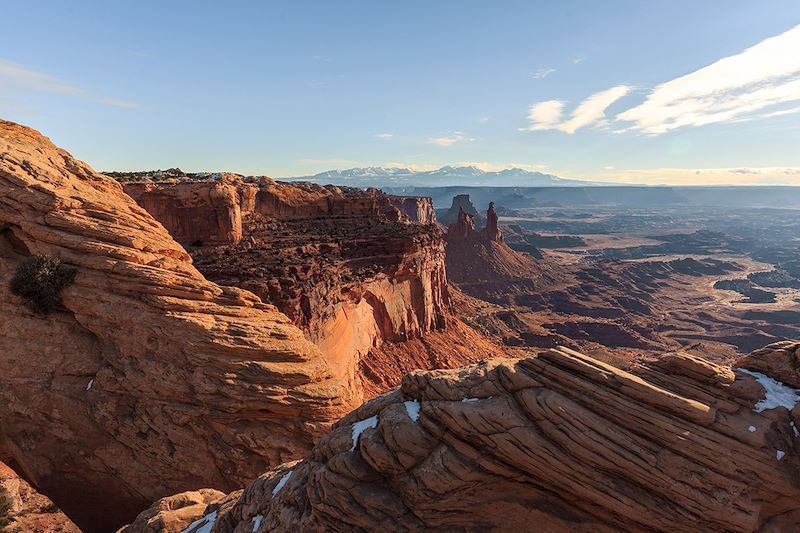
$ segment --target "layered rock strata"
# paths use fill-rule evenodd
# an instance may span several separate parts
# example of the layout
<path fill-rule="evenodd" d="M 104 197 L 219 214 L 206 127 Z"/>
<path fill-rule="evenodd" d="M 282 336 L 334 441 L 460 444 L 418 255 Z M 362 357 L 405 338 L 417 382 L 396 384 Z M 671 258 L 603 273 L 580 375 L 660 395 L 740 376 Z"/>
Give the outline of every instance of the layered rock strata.
<path fill-rule="evenodd" d="M 362 383 L 385 383 L 380 375 L 360 373 L 360 363 L 384 342 L 404 342 L 446 328 L 449 302 L 445 266 L 444 241 L 429 198 L 392 197 L 375 190 L 360 190 L 303 183 L 283 183 L 265 179 L 220 174 L 212 179 L 152 182 L 124 182 L 125 190 L 170 229 L 185 203 L 195 209 L 206 209 L 211 226 L 198 231 L 207 231 L 208 239 L 193 235 L 198 240 L 188 248 L 201 272 L 214 282 L 248 289 L 289 316 L 320 347 L 338 376 L 346 380 L 359 395 Z M 241 238 L 221 242 L 213 236 L 218 234 L 216 207 L 208 190 L 227 189 L 229 219 L 240 219 Z M 475 360 L 470 357 L 458 359 L 457 365 Z M 185 234 L 179 225 L 175 231 Z"/>
<path fill-rule="evenodd" d="M 669 354 L 625 372 L 568 349 L 559 347 L 522 360 L 495 359 L 464 369 L 414 373 L 405 377 L 400 388 L 371 400 L 341 420 L 304 461 L 285 464 L 257 478 L 245 490 L 221 498 L 171 528 L 149 526 L 170 516 L 169 500 L 160 501 L 124 532 L 174 531 L 222 533 L 304 531 L 527 531 L 534 523 L 541 532 L 719 532 L 792 531 L 800 521 L 800 432 L 800 392 L 776 381 L 761 364 L 762 372 L 719 366 L 682 353 Z M 753 355 L 750 360 L 769 361 L 772 352 L 788 353 L 782 344 Z"/>
<path fill-rule="evenodd" d="M 0 281 L 0 393 L 0 459 L 20 470 L 36 489 L 46 494 L 86 532 L 107 532 L 127 522 L 152 499 L 202 485 L 230 491 L 270 466 L 301 455 L 351 406 L 351 393 L 322 354 L 285 315 L 247 291 L 208 282 L 193 266 L 190 256 L 148 212 L 131 199 L 117 182 L 98 174 L 35 131 L 0 120 Z M 19 297 L 10 293 L 8 281 L 20 263 L 33 254 L 54 255 L 78 271 L 73 283 L 62 292 L 60 308 L 46 316 L 33 314 Z"/>

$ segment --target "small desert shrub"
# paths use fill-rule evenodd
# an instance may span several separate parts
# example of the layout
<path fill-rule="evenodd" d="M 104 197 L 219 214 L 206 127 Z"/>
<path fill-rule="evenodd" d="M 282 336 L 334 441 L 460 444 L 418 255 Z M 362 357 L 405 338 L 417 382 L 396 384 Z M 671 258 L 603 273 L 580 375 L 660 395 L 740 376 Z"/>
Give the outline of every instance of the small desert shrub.
<path fill-rule="evenodd" d="M 66 287 L 73 282 L 77 272 L 75 268 L 63 264 L 59 258 L 45 255 L 36 255 L 24 261 L 19 265 L 12 278 L 10 288 L 13 293 L 23 298 L 30 309 L 36 313 L 47 314 L 57 309 L 60 304 L 60 292 Z"/>

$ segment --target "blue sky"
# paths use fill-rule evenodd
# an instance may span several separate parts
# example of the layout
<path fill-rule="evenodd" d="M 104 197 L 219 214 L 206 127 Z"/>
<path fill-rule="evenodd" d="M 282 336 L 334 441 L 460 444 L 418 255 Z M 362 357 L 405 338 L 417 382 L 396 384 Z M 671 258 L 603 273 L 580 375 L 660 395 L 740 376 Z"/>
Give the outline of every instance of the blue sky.
<path fill-rule="evenodd" d="M 0 50 L 0 117 L 33 126 L 99 170 L 181 167 L 185 170 L 222 170 L 278 176 L 303 175 L 333 168 L 374 165 L 401 165 L 425 169 L 450 164 L 476 164 L 486 169 L 519 166 L 566 177 L 652 183 L 800 183 L 800 1 L 722 1 L 402 2 L 347 1 L 289 2 L 59 2 L 8 0 L 3 5 L 4 30 Z"/>

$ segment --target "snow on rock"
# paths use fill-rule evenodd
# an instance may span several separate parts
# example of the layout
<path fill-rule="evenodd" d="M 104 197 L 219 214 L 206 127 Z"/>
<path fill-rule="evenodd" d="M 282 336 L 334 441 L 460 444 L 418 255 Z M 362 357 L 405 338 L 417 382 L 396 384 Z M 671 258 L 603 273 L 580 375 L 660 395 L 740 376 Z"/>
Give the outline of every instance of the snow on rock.
<path fill-rule="evenodd" d="M 94 380 L 92 377 L 88 383 L 86 387 L 87 392 L 88 391 L 92 388 Z"/>
<path fill-rule="evenodd" d="M 252 520 L 252 533 L 257 533 L 258 530 L 263 520 L 263 516 L 261 515 L 256 515 Z"/>
<path fill-rule="evenodd" d="M 378 421 L 378 417 L 376 415 L 357 422 L 352 425 L 352 446 L 350 450 L 351 452 L 354 451 L 358 443 L 358 440 L 362 432 L 369 428 L 376 428 Z"/>
<path fill-rule="evenodd" d="M 404 406 L 409 417 L 415 422 L 419 419 L 420 413 L 420 405 L 419 401 L 415 400 L 405 401 Z"/>
<path fill-rule="evenodd" d="M 776 450 L 776 459 L 780 462 L 785 455 L 785 452 L 780 450 Z"/>
<path fill-rule="evenodd" d="M 280 478 L 280 479 L 276 485 L 273 489 L 272 494 L 274 496 L 280 491 L 289 479 L 292 473 L 292 470 L 290 470 Z"/>
<path fill-rule="evenodd" d="M 216 510 L 211 513 L 196 520 L 180 532 L 182 533 L 211 533 L 212 529 L 217 517 L 217 512 Z"/>
<path fill-rule="evenodd" d="M 800 437 L 800 432 L 793 421 L 790 424 L 795 437 Z"/>
<path fill-rule="evenodd" d="M 756 431 L 756 427 L 751 425 L 750 427 L 749 425 L 748 431 L 752 433 Z"/>
<path fill-rule="evenodd" d="M 462 398 L 462 403 L 475 403 L 479 401 L 479 398 L 464 398 L 463 400 Z"/>
<path fill-rule="evenodd" d="M 764 374 L 741 368 L 737 371 L 753 376 L 761 384 L 765 391 L 765 398 L 759 401 L 755 406 L 755 411 L 758 412 L 779 407 L 784 407 L 790 410 L 800 401 L 800 395 L 797 389 L 791 388 L 776 380 Z"/>

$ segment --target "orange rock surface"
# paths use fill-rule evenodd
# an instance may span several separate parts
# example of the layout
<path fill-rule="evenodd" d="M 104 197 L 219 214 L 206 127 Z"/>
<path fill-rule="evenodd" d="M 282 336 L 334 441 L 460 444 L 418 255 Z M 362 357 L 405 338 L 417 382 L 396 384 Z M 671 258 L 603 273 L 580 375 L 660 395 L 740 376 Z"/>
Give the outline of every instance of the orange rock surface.
<path fill-rule="evenodd" d="M 26 481 L 22 479 L 7 465 L 0 463 L 0 531 L 7 533 L 80 533 L 79 529 L 46 497 L 36 492 Z M 3 519 L 8 522 L 4 527 Z"/>
<path fill-rule="evenodd" d="M 377 397 L 343 418 L 303 461 L 288 463 L 262 475 L 243 490 L 218 499 L 197 516 L 184 516 L 174 527 L 154 530 L 222 533 L 316 531 L 429 531 L 652 532 L 788 532 L 800 525 L 800 448 L 796 428 L 800 421 L 799 396 L 782 407 L 759 408 L 779 392 L 798 394 L 770 380 L 767 367 L 763 376 L 714 364 L 680 352 L 639 364 L 628 373 L 569 349 L 557 348 L 520 360 L 497 359 L 460 369 L 408 374 L 399 389 Z M 751 356 L 753 360 L 770 361 L 769 354 L 785 346 L 772 346 Z M 166 507 L 162 500 L 143 514 L 150 517 Z M 121 531 L 128 533 L 152 531 L 135 524 Z"/>
<path fill-rule="evenodd" d="M 193 267 L 190 256 L 149 213 L 123 192 L 120 184 L 97 173 L 31 129 L 0 120 L 0 279 L 9 279 L 19 264 L 32 254 L 49 254 L 78 269 L 74 283 L 62 291 L 60 309 L 46 316 L 33 314 L 5 283 L 0 284 L 0 457 L 12 462 L 37 489 L 46 494 L 86 532 L 107 532 L 130 520 L 150 501 L 165 495 L 206 485 L 230 491 L 270 466 L 301 455 L 352 405 L 351 392 L 317 348 L 280 312 L 245 290 L 210 283 Z"/>

